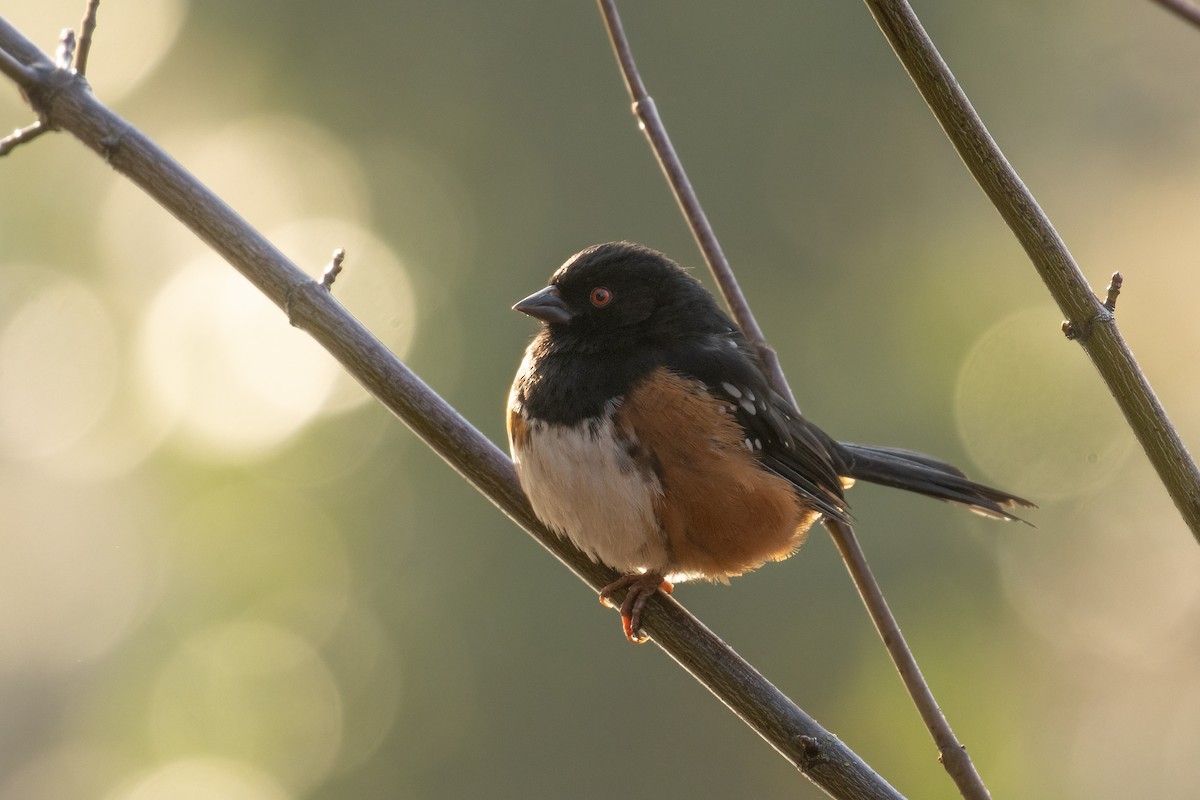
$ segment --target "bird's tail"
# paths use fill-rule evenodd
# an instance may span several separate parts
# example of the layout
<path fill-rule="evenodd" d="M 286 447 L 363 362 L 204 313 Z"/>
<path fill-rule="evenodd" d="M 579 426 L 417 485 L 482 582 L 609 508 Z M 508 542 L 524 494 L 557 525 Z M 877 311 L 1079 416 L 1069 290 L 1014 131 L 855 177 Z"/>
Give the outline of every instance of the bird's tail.
<path fill-rule="evenodd" d="M 965 506 L 973 512 L 996 519 L 1025 521 L 1008 511 L 1015 507 L 1036 507 L 1030 501 L 971 480 L 956 467 L 921 453 L 902 449 L 842 443 L 838 443 L 843 462 L 842 471 L 848 477 L 906 490 Z"/>

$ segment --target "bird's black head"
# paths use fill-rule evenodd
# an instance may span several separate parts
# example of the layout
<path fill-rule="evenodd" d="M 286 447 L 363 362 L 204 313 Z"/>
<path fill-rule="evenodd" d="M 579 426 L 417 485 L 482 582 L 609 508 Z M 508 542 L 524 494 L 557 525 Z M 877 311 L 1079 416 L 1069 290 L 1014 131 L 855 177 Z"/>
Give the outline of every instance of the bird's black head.
<path fill-rule="evenodd" d="M 513 308 L 545 322 L 548 335 L 559 344 L 583 351 L 599 351 L 664 343 L 676 339 L 729 330 L 734 325 L 700 283 L 662 253 L 630 242 L 615 242 L 591 246 L 567 260 L 551 278 L 547 287 L 517 303 Z"/>

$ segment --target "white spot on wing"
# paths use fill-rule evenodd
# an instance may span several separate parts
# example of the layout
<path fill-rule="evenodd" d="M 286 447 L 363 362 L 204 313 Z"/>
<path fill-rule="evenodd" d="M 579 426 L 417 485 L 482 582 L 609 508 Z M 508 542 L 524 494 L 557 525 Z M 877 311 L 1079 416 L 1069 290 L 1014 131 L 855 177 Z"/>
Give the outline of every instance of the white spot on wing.
<path fill-rule="evenodd" d="M 723 382 L 722 387 L 732 398 L 742 398 L 742 392 L 735 386 L 727 382 Z"/>

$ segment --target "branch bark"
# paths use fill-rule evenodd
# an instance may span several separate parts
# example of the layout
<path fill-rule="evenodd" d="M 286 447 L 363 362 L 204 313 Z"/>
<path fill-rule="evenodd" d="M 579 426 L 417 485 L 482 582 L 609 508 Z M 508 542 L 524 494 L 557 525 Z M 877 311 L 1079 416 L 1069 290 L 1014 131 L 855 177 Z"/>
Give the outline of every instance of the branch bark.
<path fill-rule="evenodd" d="M 520 489 L 510 460 L 402 363 L 335 300 L 325 286 L 307 276 L 221 200 L 138 130 L 97 101 L 79 76 L 57 68 L 31 43 L 0 17 L 0 48 L 25 67 L 15 72 L 22 77 L 33 76 L 24 90 L 35 110 L 53 126 L 72 134 L 163 206 L 231 264 L 287 314 L 289 321 L 322 344 L 359 382 L 493 503 L 597 592 L 617 576 L 539 525 Z M 902 800 L 902 796 L 839 740 L 810 717 L 674 600 L 658 594 L 647 608 L 643 622 L 656 643 L 828 795 L 849 800 Z"/>
<path fill-rule="evenodd" d="M 1192 533 L 1200 542 L 1200 472 L 1116 325 L 1113 313 L 1096 297 L 1062 239 L 1033 196 L 1002 153 L 906 0 L 864 0 L 875 20 L 962 159 L 965 165 L 1014 233 L 1065 316 L 1075 339 L 1081 344 L 1102 377 Z"/>

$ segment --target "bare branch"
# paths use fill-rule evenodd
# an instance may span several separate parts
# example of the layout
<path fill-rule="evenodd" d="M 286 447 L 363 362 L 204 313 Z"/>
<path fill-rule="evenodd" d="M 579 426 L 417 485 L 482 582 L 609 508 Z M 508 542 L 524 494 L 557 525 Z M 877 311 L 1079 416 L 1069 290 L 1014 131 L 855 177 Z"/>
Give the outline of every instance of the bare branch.
<path fill-rule="evenodd" d="M 98 102 L 82 81 L 55 84 L 54 90 L 36 93 L 44 106 L 37 109 L 97 153 L 179 219 L 287 313 L 289 321 L 315 338 L 366 388 L 455 469 L 596 592 L 617 576 L 539 524 L 518 484 L 511 461 L 413 373 L 347 312 L 320 283 L 309 278 L 229 207 L 140 132 Z M 833 797 L 854 800 L 902 800 L 902 796 L 838 739 L 811 718 L 674 600 L 658 595 L 648 605 L 643 619 L 655 642 L 810 779 Z M 44 55 L 0 18 L 0 47 L 48 65 Z"/>
<path fill-rule="evenodd" d="M 637 68 L 615 4 L 615 0 L 597 0 L 637 116 L 697 241 L 739 326 L 761 354 L 775 388 L 797 405 L 775 352 L 768 344 L 704 213 Z M 962 746 L 958 741 L 922 675 L 879 586 L 869 568 L 865 555 L 850 525 L 826 519 L 825 525 L 834 540 L 864 603 L 910 695 L 941 754 L 941 761 L 964 797 L 982 800 L 990 795 Z"/>
<path fill-rule="evenodd" d="M 89 0 L 80 27 L 81 32 L 75 62 L 75 70 L 82 75 L 86 74 L 94 32 L 97 26 L 97 17 L 99 0 Z"/>
<path fill-rule="evenodd" d="M 1200 541 L 1200 472 L 1119 331 L 1112 314 L 1094 294 L 1059 234 L 992 138 L 906 0 L 864 0 L 880 28 L 973 176 L 1012 230 L 1067 319 L 1066 327 L 1091 358 L 1194 536 Z"/>
<path fill-rule="evenodd" d="M 1198 6 L 1188 0 L 1153 0 L 1159 5 L 1168 10 L 1174 13 L 1186 21 L 1197 27 L 1200 27 L 1200 6 Z"/>
<path fill-rule="evenodd" d="M 959 742 L 931 692 L 873 575 L 851 527 L 836 520 L 826 520 L 825 525 L 834 530 L 833 538 L 880 636 L 888 650 L 899 673 L 939 751 L 939 759 L 954 781 L 963 797 L 978 800 L 990 799 L 990 794 L 966 752 L 965 747 Z"/>
<path fill-rule="evenodd" d="M 37 78 L 35 71 L 20 61 L 6 50 L 0 48 L 0 71 L 23 89 L 37 84 Z"/>
<path fill-rule="evenodd" d="M 758 351 L 768 375 L 777 390 L 796 405 L 795 398 L 782 371 L 777 355 L 768 343 L 739 287 L 731 267 L 701 206 L 637 68 L 615 4 L 615 0 L 597 0 L 628 91 L 633 101 L 632 109 L 646 135 L 703 255 L 735 320 Z"/>

